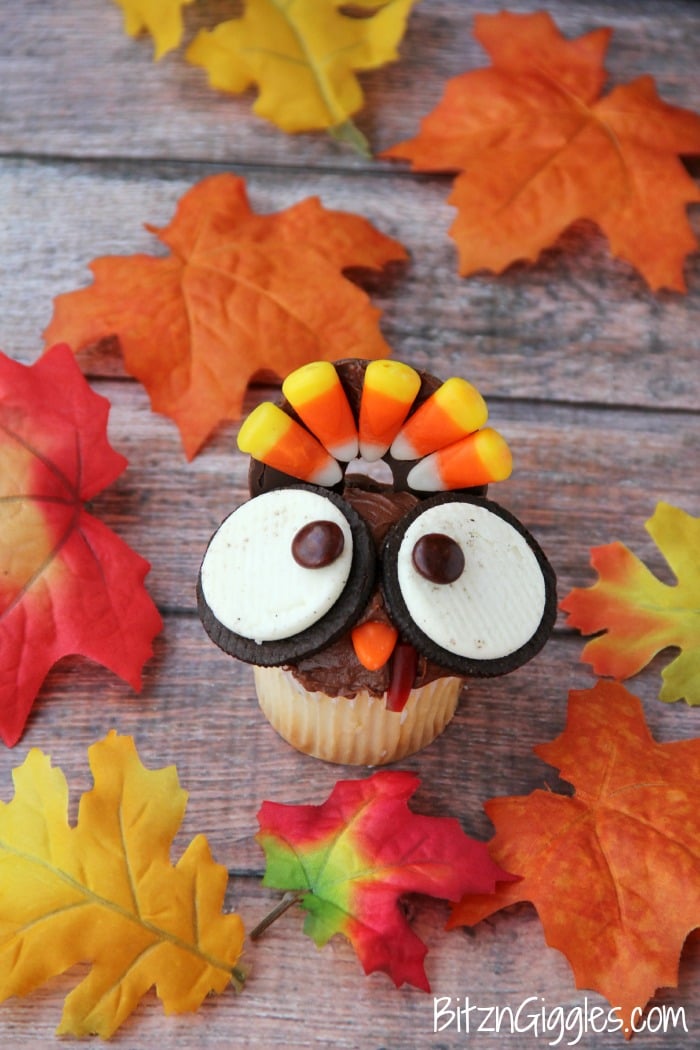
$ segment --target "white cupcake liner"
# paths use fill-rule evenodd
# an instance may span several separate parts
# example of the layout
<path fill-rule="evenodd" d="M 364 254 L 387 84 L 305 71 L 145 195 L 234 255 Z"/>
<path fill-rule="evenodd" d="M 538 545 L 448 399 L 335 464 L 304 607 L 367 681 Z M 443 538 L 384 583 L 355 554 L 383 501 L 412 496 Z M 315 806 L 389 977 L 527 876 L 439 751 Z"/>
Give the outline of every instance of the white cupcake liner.
<path fill-rule="evenodd" d="M 427 746 L 443 731 L 455 713 L 463 682 L 455 677 L 441 678 L 411 692 L 402 712 L 387 711 L 384 697 L 377 698 L 362 690 L 355 698 L 331 697 L 324 693 L 307 691 L 290 672 L 278 667 L 265 668 L 256 666 L 254 670 L 256 689 L 261 709 L 275 730 L 297 750 L 329 762 L 373 766 L 396 761 Z"/>

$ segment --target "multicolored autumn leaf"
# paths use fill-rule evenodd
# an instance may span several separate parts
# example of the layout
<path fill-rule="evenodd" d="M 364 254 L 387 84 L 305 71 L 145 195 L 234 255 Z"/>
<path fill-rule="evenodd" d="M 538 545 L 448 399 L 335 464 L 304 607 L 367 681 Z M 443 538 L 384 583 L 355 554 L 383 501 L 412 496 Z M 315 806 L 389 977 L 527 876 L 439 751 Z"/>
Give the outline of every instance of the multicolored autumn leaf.
<path fill-rule="evenodd" d="M 139 690 L 142 666 L 152 653 L 152 640 L 162 627 L 160 615 L 142 583 L 151 566 L 87 510 L 85 504 L 121 475 L 128 462 L 109 445 L 106 434 L 109 401 L 90 390 L 68 346 L 55 346 L 29 368 L 0 354 L 0 736 L 12 746 L 20 737 L 39 688 L 52 665 L 66 654 L 81 654 L 101 663 Z"/>
<path fill-rule="evenodd" d="M 569 615 L 568 623 L 586 635 L 604 632 L 584 646 L 582 658 L 591 663 L 597 675 L 624 679 L 636 674 L 658 653 L 669 646 L 682 650 L 661 673 L 664 681 L 659 698 L 670 703 L 684 698 L 691 705 L 700 705 L 700 520 L 662 501 L 644 525 L 677 578 L 675 584 L 669 585 L 661 581 L 622 543 L 617 542 L 591 549 L 591 564 L 600 577 L 590 588 L 574 588 L 560 605 Z"/>
<path fill-rule="evenodd" d="M 465 897 L 454 907 L 449 926 L 471 925 L 512 903 L 531 900 L 538 911 L 548 944 L 564 953 L 574 971 L 577 987 L 597 990 L 618 1009 L 628 1031 L 634 1008 L 642 1009 L 657 988 L 677 985 L 679 955 L 688 933 L 700 924 L 700 816 L 696 795 L 700 774 L 700 739 L 658 744 L 651 738 L 639 700 L 618 683 L 600 682 L 592 689 L 571 692 L 566 730 L 554 741 L 534 749 L 541 758 L 560 769 L 562 777 L 576 788 L 573 798 L 539 789 L 524 797 L 495 798 L 485 808 L 496 829 L 489 850 L 497 863 L 522 876 L 520 881 L 500 885 L 494 895 Z"/>
<path fill-rule="evenodd" d="M 187 794 L 180 787 L 174 766 L 150 772 L 142 764 L 132 739 L 112 732 L 88 751 L 95 786 L 81 797 L 76 826 L 68 823 L 68 787 L 64 776 L 39 749 L 31 749 L 24 764 L 14 771 L 15 796 L 8 804 L 0 803 L 0 999 L 25 995 L 79 962 L 89 962 L 92 969 L 66 998 L 58 1034 L 110 1036 L 130 1016 L 145 993 L 154 985 L 167 1013 L 195 1011 L 210 992 L 221 992 L 231 983 L 240 987 L 243 977 L 236 967 L 245 936 L 239 916 L 222 912 L 228 872 L 212 859 L 205 836 L 196 835 L 174 867 L 168 854 L 184 816 Z"/>
<path fill-rule="evenodd" d="M 49 343 L 62 339 L 78 350 L 111 335 L 118 335 L 127 371 L 146 386 L 153 409 L 173 419 L 178 425 L 187 457 L 192 458 L 220 421 L 239 419 L 249 380 L 268 372 L 280 377 L 312 360 L 386 357 L 390 351 L 376 324 L 379 311 L 372 307 L 366 293 L 341 274 L 345 268 L 381 268 L 390 261 L 407 258 L 401 244 L 378 232 L 367 220 L 353 214 L 325 209 L 317 198 L 309 198 L 273 215 L 258 215 L 249 207 L 244 180 L 228 173 L 205 178 L 184 194 L 172 223 L 161 229 L 148 227 L 171 252 L 165 259 L 143 255 L 98 258 L 90 265 L 95 279 L 90 287 L 58 296 L 45 339 Z"/>
<path fill-rule="evenodd" d="M 363 106 L 363 93 L 354 71 L 372 70 L 398 58 L 397 47 L 403 37 L 410 12 L 417 0 L 360 0 L 351 4 L 340 0 L 289 0 L 282 4 L 275 0 L 246 0 L 243 16 L 221 23 L 211 31 L 201 31 L 186 51 L 187 60 L 206 69 L 212 87 L 239 94 L 255 83 L 259 92 L 252 110 L 289 133 L 323 128 L 367 151 L 367 143 L 349 118 Z"/>
<path fill-rule="evenodd" d="M 182 8 L 194 2 L 194 0 L 114 0 L 124 11 L 124 29 L 130 36 L 136 36 L 145 31 L 149 32 L 153 38 L 155 46 L 155 59 L 159 59 L 166 53 L 177 47 L 181 42 L 183 30 Z"/>
<path fill-rule="evenodd" d="M 419 135 L 386 151 L 385 156 L 412 161 L 413 170 L 458 172 L 450 199 L 458 214 L 450 232 L 458 245 L 460 271 L 465 276 L 484 269 L 499 273 L 517 260 L 535 260 L 577 219 L 593 220 L 608 238 L 612 253 L 636 267 L 653 289 L 685 290 L 683 267 L 685 257 L 698 246 L 687 219 L 686 204 L 700 201 L 700 191 L 678 157 L 700 153 L 700 115 L 662 102 L 651 77 L 643 76 L 600 97 L 605 75 L 603 61 L 611 30 L 600 28 L 571 41 L 565 39 L 547 13 L 522 14 L 502 13 L 475 17 L 475 36 L 492 58 L 492 67 L 467 72 L 450 80 L 437 107 L 423 119 Z"/>
<path fill-rule="evenodd" d="M 300 904 L 308 913 L 303 930 L 320 947 L 338 932 L 349 938 L 366 972 L 385 971 L 397 986 L 408 983 L 426 991 L 430 990 L 423 964 L 427 949 L 411 929 L 398 901 L 406 893 L 419 893 L 455 901 L 464 893 L 490 893 L 498 880 L 511 877 L 491 860 L 485 846 L 465 835 L 456 819 L 418 815 L 409 810 L 407 803 L 421 782 L 411 773 L 385 770 L 364 780 L 338 781 L 327 800 L 321 805 L 288 805 L 264 801 L 258 815 L 260 830 L 256 838 L 265 851 L 267 866 L 263 885 L 298 892 Z"/>

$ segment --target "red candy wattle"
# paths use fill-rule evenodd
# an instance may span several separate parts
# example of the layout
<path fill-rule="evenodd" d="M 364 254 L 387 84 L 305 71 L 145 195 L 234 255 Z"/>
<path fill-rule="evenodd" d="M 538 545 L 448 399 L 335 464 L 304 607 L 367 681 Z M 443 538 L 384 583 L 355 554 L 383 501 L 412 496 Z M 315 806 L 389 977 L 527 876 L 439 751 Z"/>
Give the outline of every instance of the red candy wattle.
<path fill-rule="evenodd" d="M 392 662 L 392 674 L 386 697 L 386 706 L 387 710 L 398 712 L 403 710 L 412 688 L 415 680 L 417 661 L 417 653 L 413 646 L 407 643 L 400 642 L 395 646 Z"/>

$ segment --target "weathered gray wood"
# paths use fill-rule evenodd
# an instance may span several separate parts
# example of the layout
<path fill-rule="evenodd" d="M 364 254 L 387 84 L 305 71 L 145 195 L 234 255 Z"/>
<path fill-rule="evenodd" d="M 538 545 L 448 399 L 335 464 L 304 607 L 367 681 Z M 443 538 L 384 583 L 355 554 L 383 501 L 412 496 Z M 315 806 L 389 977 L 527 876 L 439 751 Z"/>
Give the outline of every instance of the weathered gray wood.
<path fill-rule="evenodd" d="M 602 236 L 580 223 L 535 265 L 465 280 L 457 274 L 446 176 L 416 176 L 403 165 L 358 157 L 321 135 L 287 136 L 251 114 L 252 95 L 231 99 L 207 89 L 203 74 L 175 54 L 153 65 L 150 42 L 125 38 L 118 7 L 107 0 L 30 0 L 0 7 L 0 347 L 26 364 L 38 357 L 53 296 L 88 283 L 87 263 L 97 255 L 159 251 L 143 223 L 165 224 L 185 189 L 207 174 L 232 169 L 246 176 L 253 208 L 268 213 L 316 193 L 326 206 L 363 214 L 410 249 L 410 263 L 358 278 L 382 311 L 381 328 L 397 356 L 442 375 L 465 374 L 482 388 L 493 420 L 512 442 L 516 472 L 490 493 L 532 527 L 557 569 L 561 594 L 595 579 L 587 560 L 589 547 L 621 538 L 669 583 L 669 570 L 642 527 L 660 499 L 699 515 L 698 466 L 700 459 L 700 252 L 687 260 L 688 295 L 650 293 L 634 270 L 610 257 Z M 261 801 L 321 802 L 338 778 L 366 772 L 317 762 L 295 752 L 272 732 L 256 705 L 250 668 L 224 656 L 206 638 L 194 612 L 194 581 L 206 538 L 222 517 L 245 496 L 246 462 L 235 450 L 236 424 L 222 424 L 196 460 L 186 464 L 174 423 L 151 413 L 145 391 L 125 375 L 117 350 L 103 345 L 78 356 L 93 387 L 111 400 L 110 438 L 131 465 L 112 487 L 92 501 L 92 510 L 153 564 L 147 583 L 165 618 L 140 694 L 83 657 L 66 657 L 47 676 L 21 743 L 0 753 L 0 799 L 12 797 L 11 772 L 34 746 L 44 749 L 68 776 L 74 817 L 79 795 L 91 785 L 86 748 L 113 728 L 133 736 L 149 768 L 175 763 L 191 799 L 175 854 L 199 831 L 207 835 L 214 855 L 232 874 L 227 900 L 251 929 L 280 897 L 260 884 L 264 858 L 254 838 Z M 301 933 L 302 916 L 293 909 L 246 953 L 252 971 L 246 991 L 212 999 L 192 1018 L 166 1018 L 152 993 L 114 1040 L 115 1046 L 192 1050 L 199 1047 L 386 1048 L 536 1046 L 554 1035 L 433 1032 L 433 996 L 392 986 L 382 974 L 365 978 L 349 945 L 339 937 L 320 952 Z M 436 744 L 400 764 L 422 778 L 413 806 L 418 812 L 453 815 L 478 839 L 491 835 L 483 804 L 491 796 L 527 793 L 541 785 L 567 790 L 531 749 L 565 727 L 567 690 L 591 686 L 595 677 L 579 660 L 583 641 L 562 619 L 553 639 L 533 663 L 505 679 L 469 683 L 453 722 Z M 549 1010 L 604 1003 L 600 997 L 576 988 L 567 962 L 547 945 L 532 908 L 518 907 L 468 931 L 444 932 L 447 905 L 417 897 L 408 903 L 415 929 L 429 946 L 427 967 L 435 996 L 469 997 L 474 1005 L 516 1008 L 531 995 Z M 412 15 L 399 62 L 362 77 L 368 103 L 357 121 L 377 151 L 414 134 L 450 76 L 487 62 L 470 33 L 476 6 L 459 0 L 422 0 Z M 700 19 L 694 0 L 577 2 L 542 1 L 570 37 L 605 23 L 615 29 L 606 65 L 615 84 L 649 72 L 667 101 L 700 111 L 697 65 Z M 0 1040 L 9 1047 L 51 1046 L 63 999 L 84 972 L 81 968 L 25 998 L 0 1005 Z M 698 735 L 698 711 L 657 701 L 660 669 L 672 654 L 664 653 L 628 685 L 641 699 L 653 735 L 665 741 Z M 679 989 L 660 992 L 655 1003 L 685 1007 L 690 1033 L 646 1034 L 644 1048 L 662 1050 L 692 1042 L 700 997 L 699 937 L 682 954 Z M 205 0 L 185 9 L 188 35 L 231 14 L 232 4 Z M 581 1043 L 605 1050 L 622 1045 L 619 1033 L 587 1035 Z M 249 391 L 245 410 L 274 391 L 257 385 Z M 692 227 L 700 234 L 700 210 L 689 209 Z M 516 0 L 508 8 L 525 13 L 532 5 Z"/>
<path fill-rule="evenodd" d="M 182 48 L 153 64 L 150 38 L 133 41 L 122 34 L 120 9 L 108 0 L 82 0 L 80 5 L 64 5 L 55 0 L 26 0 L 19 13 L 6 4 L 0 12 L 0 43 L 3 74 L 1 148 L 4 153 L 82 157 L 122 157 L 195 159 L 232 165 L 247 163 L 354 170 L 367 166 L 367 162 L 341 149 L 322 134 L 281 135 L 274 126 L 252 114 L 253 92 L 233 97 L 208 89 L 204 71 L 185 62 Z M 460 0 L 424 0 L 415 7 L 401 51 L 401 61 L 361 76 L 368 104 L 356 120 L 377 151 L 416 133 L 418 120 L 438 101 L 446 78 L 488 63 L 487 55 L 471 35 L 475 13 L 499 11 L 500 5 L 464 3 Z M 646 0 L 592 0 L 545 0 L 536 6 L 551 13 L 566 36 L 575 36 L 605 24 L 615 30 L 606 65 L 612 82 L 621 83 L 647 72 L 657 78 L 664 97 L 687 107 L 698 107 L 697 58 L 697 14 L 693 0 L 665 0 L 661 7 Z M 200 26 L 211 26 L 231 15 L 236 6 L 225 0 L 202 0 L 185 11 L 187 42 Z M 525 0 L 512 0 L 507 9 L 524 14 L 534 9 Z"/>
<path fill-rule="evenodd" d="M 504 1046 L 541 1046 L 556 1038 L 556 1028 L 537 1038 L 534 1032 L 509 1034 L 507 1006 L 515 1012 L 523 1004 L 520 1026 L 535 1025 L 527 1019 L 560 1006 L 565 1013 L 585 1004 L 609 1008 L 602 996 L 574 992 L 564 957 L 544 945 L 540 923 L 530 906 L 519 906 L 479 925 L 475 931 L 443 931 L 448 912 L 446 905 L 424 898 L 411 904 L 412 924 L 430 948 L 425 965 L 434 994 L 394 989 L 382 973 L 365 978 L 348 944 L 338 938 L 319 951 L 301 934 L 302 917 L 298 909 L 287 913 L 245 955 L 251 970 L 245 991 L 238 997 L 232 990 L 206 1001 L 195 1016 L 166 1017 L 151 991 L 132 1022 L 116 1033 L 109 1045 L 137 1050 L 154 1045 L 190 1050 L 202 1048 L 269 1048 L 282 1042 L 295 1050 L 313 1050 L 332 1046 L 347 1050 L 366 1048 L 373 1050 L 439 1050 L 467 1046 L 483 1050 Z M 60 1017 L 63 999 L 83 971 L 52 982 L 38 1013 L 33 997 L 4 1004 L 4 1034 L 13 1050 L 54 1045 L 53 1031 Z M 469 1034 L 452 1029 L 434 1034 L 433 997 L 451 996 L 453 1007 L 470 999 L 472 1028 Z M 685 994 L 667 990 L 654 1001 L 661 1007 L 688 1005 L 688 992 L 695 988 L 700 955 L 700 937 L 688 945 L 681 968 Z M 230 904 L 256 921 L 269 910 L 271 893 L 247 882 L 242 890 L 234 880 Z M 685 1011 L 689 1032 L 646 1033 L 638 1038 L 648 1050 L 668 1050 L 693 1039 L 694 1013 Z M 503 1012 L 500 1038 L 492 1032 L 474 1030 L 476 1023 L 488 1024 L 483 1008 L 497 1005 Z M 618 1047 L 624 1044 L 620 1034 L 607 1036 L 589 1031 L 581 1045 Z M 57 1045 L 77 1050 L 86 1043 L 63 1038 Z M 530 961 L 524 984 L 521 971 L 522 959 Z"/>
<path fill-rule="evenodd" d="M 233 871 L 261 873 L 262 855 L 253 840 L 258 807 L 264 798 L 293 802 L 324 799 L 339 776 L 364 775 L 364 771 L 309 760 L 282 741 L 269 726 L 257 706 L 251 669 L 207 645 L 198 622 L 189 617 L 169 617 L 163 635 L 157 640 L 155 657 L 145 668 L 143 694 L 138 695 L 104 669 L 79 658 L 66 658 L 50 672 L 35 706 L 28 733 L 10 756 L 2 756 L 8 767 L 23 759 L 29 746 L 42 746 L 64 768 L 77 795 L 90 782 L 85 749 L 112 728 L 135 737 L 147 766 L 175 763 L 191 798 L 187 824 L 208 834 L 217 858 Z M 494 795 L 526 793 L 545 781 L 556 786 L 558 775 L 531 752 L 534 746 L 559 734 L 565 726 L 568 689 L 590 687 L 595 679 L 587 666 L 579 663 L 581 639 L 565 634 L 554 638 L 532 664 L 503 679 L 468 681 L 456 717 L 443 736 L 428 749 L 400 764 L 419 773 L 424 782 L 417 804 L 426 811 L 446 811 L 460 818 L 468 831 L 486 839 L 491 833 L 481 805 Z M 652 733 L 665 740 L 686 738 L 697 733 L 697 720 L 684 704 L 668 705 L 658 702 L 658 673 L 666 657 L 657 660 L 652 670 L 627 684 L 643 701 Z"/>
<path fill-rule="evenodd" d="M 445 202 L 447 187 L 442 179 L 385 174 L 262 170 L 247 175 L 251 205 L 262 213 L 274 212 L 314 194 L 328 207 L 363 214 L 383 232 L 400 240 L 412 254 L 409 263 L 390 266 L 386 273 L 357 275 L 382 313 L 380 327 L 395 354 L 418 365 L 469 376 L 489 396 L 695 409 L 700 401 L 700 375 L 696 364 L 700 350 L 700 252 L 688 259 L 687 276 L 693 294 L 651 293 L 627 265 L 611 258 L 601 236 L 591 226 L 577 226 L 533 268 L 515 267 L 501 277 L 481 276 L 466 280 L 457 274 L 455 249 L 447 233 L 453 213 Z M 41 336 L 52 315 L 53 296 L 90 284 L 89 261 L 100 255 L 162 254 L 163 247 L 142 224 L 166 225 L 180 197 L 191 185 L 214 170 L 209 166 L 111 164 L 8 161 L 0 173 L 0 197 L 7 212 L 0 235 L 0 258 L 3 271 L 0 287 L 0 345 L 19 360 L 34 361 L 43 345 Z M 113 372 L 120 364 L 108 355 L 92 354 L 90 373 Z M 80 222 L 68 221 L 79 205 Z"/>

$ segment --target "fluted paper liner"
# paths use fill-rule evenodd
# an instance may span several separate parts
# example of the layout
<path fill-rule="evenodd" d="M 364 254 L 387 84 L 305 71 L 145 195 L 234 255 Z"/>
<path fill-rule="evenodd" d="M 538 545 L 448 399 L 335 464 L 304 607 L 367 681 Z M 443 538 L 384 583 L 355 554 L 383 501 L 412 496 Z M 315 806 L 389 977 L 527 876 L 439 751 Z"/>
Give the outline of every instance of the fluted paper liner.
<path fill-rule="evenodd" d="M 387 711 L 384 697 L 375 697 L 362 690 L 353 698 L 331 697 L 324 693 L 308 691 L 294 678 L 293 674 L 278 667 L 257 667 L 253 668 L 260 707 L 275 730 L 297 750 L 329 762 L 362 765 L 380 765 L 398 760 L 427 746 L 443 731 L 455 713 L 463 681 L 454 677 L 442 678 L 412 691 L 402 712 Z"/>

